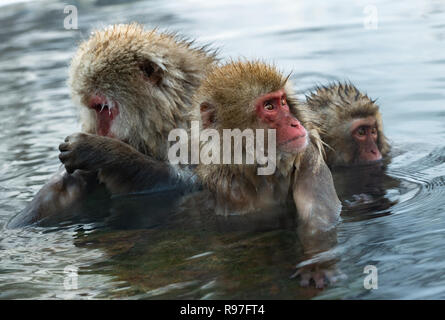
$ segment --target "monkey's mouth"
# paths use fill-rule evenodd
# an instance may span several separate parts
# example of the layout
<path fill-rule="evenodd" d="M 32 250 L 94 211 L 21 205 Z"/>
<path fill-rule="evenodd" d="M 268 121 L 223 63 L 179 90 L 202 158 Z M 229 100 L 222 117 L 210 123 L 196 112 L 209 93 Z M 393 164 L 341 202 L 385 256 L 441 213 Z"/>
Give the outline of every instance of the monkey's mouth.
<path fill-rule="evenodd" d="M 301 139 L 305 139 L 306 140 L 307 135 L 306 131 L 304 134 L 297 136 L 286 141 L 281 144 L 283 145 L 292 144 L 296 142 Z M 303 141 L 299 143 L 304 144 L 305 144 L 306 141 Z"/>
<path fill-rule="evenodd" d="M 111 128 L 113 121 L 117 116 L 119 112 L 118 104 L 113 100 L 101 95 L 95 95 L 90 99 L 89 108 L 95 110 L 96 114 L 96 126 L 97 134 L 103 136 L 107 136 L 112 137 Z"/>

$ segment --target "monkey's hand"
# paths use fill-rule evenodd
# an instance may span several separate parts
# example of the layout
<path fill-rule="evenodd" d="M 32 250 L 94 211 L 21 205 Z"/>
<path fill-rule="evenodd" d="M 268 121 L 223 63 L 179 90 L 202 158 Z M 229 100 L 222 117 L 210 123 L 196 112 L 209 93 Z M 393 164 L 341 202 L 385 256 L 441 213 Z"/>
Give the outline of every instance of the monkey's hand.
<path fill-rule="evenodd" d="M 78 169 L 90 171 L 98 171 L 98 176 L 101 183 L 105 184 L 109 191 L 114 194 L 150 190 L 168 187 L 176 187 L 181 179 L 181 176 L 166 162 L 159 161 L 141 153 L 129 145 L 119 140 L 106 137 L 82 133 L 76 133 L 66 138 L 64 143 L 59 146 L 60 153 L 59 158 L 65 166 L 68 173 L 71 173 Z"/>
<path fill-rule="evenodd" d="M 321 231 L 315 232 L 311 225 L 300 224 L 297 228 L 299 238 L 303 248 L 303 254 L 302 261 L 296 266 L 297 270 L 293 277 L 300 276 L 300 284 L 303 286 L 310 286 L 312 279 L 315 284 L 316 288 L 323 288 L 328 285 L 333 284 L 344 276 L 337 269 L 336 264 L 338 257 L 335 248 L 337 241 L 337 235 L 335 227 L 328 231 Z"/>
<path fill-rule="evenodd" d="M 304 287 L 310 286 L 312 281 L 314 283 L 316 288 L 321 289 L 333 284 L 348 277 L 336 269 L 335 265 L 331 262 L 317 262 L 319 263 L 308 264 L 304 265 L 301 263 L 297 265 L 297 271 L 290 278 L 295 278 L 300 277 L 300 285 Z"/>
<path fill-rule="evenodd" d="M 72 173 L 78 169 L 90 171 L 94 171 L 114 165 L 117 161 L 122 162 L 132 153 L 131 147 L 118 140 L 106 137 L 83 133 L 77 133 L 66 137 L 65 142 L 59 145 L 60 154 L 59 155 L 59 159 L 64 165 L 68 173 Z"/>

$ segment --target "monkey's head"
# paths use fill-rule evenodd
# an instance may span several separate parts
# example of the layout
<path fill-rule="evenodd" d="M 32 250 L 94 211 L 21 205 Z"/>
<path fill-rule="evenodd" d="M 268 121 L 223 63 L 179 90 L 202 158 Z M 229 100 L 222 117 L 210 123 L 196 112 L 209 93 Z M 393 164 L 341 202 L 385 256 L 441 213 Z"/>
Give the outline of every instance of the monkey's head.
<path fill-rule="evenodd" d="M 85 132 L 116 138 L 126 142 L 143 152 L 164 159 L 167 151 L 167 145 L 164 140 L 170 130 L 185 124 L 184 111 L 190 106 L 193 93 L 198 87 L 207 69 L 215 60 L 215 55 L 202 48 L 193 48 L 190 42 L 179 39 L 176 35 L 159 33 L 154 30 L 145 32 L 139 24 L 116 25 L 100 31 L 93 32 L 90 38 L 81 44 L 71 63 L 69 77 L 72 98 L 80 105 L 82 129 Z"/>
<path fill-rule="evenodd" d="M 372 163 L 380 160 L 388 154 L 390 147 L 386 138 L 383 132 L 382 118 L 377 104 L 365 94 L 361 93 L 356 87 L 351 84 L 334 84 L 329 86 L 316 88 L 316 91 L 307 97 L 307 102 L 310 108 L 319 116 L 317 122 L 320 129 L 320 135 L 323 141 L 329 146 L 326 152 L 327 162 L 330 166 Z"/>
<path fill-rule="evenodd" d="M 237 61 L 213 68 L 208 74 L 196 94 L 194 104 L 195 117 L 202 120 L 203 129 L 217 129 L 219 138 L 223 138 L 223 144 L 229 142 L 224 140 L 224 129 L 237 130 L 252 133 L 257 143 L 249 145 L 257 150 L 258 142 L 267 149 L 268 157 L 267 167 L 272 163 L 273 170 L 266 174 L 258 174 L 258 168 L 262 165 L 256 156 L 251 162 L 235 162 L 235 158 L 240 154 L 231 154 L 232 164 L 222 162 L 206 164 L 200 163 L 196 170 L 202 184 L 214 193 L 217 203 L 217 208 L 222 208 L 223 215 L 233 210 L 239 213 L 246 212 L 278 203 L 285 203 L 288 197 L 293 174 L 308 149 L 310 135 L 305 116 L 293 94 L 288 78 L 280 73 L 275 67 L 257 61 L 253 62 Z M 246 137 L 241 143 L 242 156 L 252 154 Z M 275 141 L 276 149 L 271 149 L 268 143 L 270 138 L 268 129 L 275 129 Z M 201 144 L 201 151 L 210 149 L 215 143 L 213 139 Z M 255 136 L 263 132 L 263 136 Z M 234 151 L 236 145 L 233 139 Z M 264 141 L 257 141 L 263 137 Z M 219 146 L 223 145 L 218 140 Z"/>
<path fill-rule="evenodd" d="M 199 90 L 198 96 L 200 100 L 196 102 L 199 106 L 204 128 L 225 129 L 275 129 L 277 148 L 281 151 L 289 153 L 298 153 L 307 147 L 309 136 L 304 126 L 303 117 L 296 108 L 297 104 L 287 77 L 282 75 L 275 67 L 259 62 L 233 62 L 221 67 L 213 69 L 208 75 Z"/>

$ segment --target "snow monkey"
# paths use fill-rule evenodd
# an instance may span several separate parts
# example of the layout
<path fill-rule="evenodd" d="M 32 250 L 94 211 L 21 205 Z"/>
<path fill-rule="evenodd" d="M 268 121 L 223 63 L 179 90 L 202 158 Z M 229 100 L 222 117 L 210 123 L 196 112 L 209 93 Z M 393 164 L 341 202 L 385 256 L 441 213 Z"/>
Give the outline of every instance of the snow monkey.
<path fill-rule="evenodd" d="M 193 99 L 193 113 L 197 119 L 202 119 L 202 127 L 220 132 L 224 129 L 252 129 L 252 133 L 259 129 L 275 129 L 276 155 L 276 171 L 269 175 L 257 175 L 258 164 L 226 164 L 219 162 L 208 164 L 199 163 L 195 171 L 204 189 L 189 197 L 189 199 L 198 198 L 203 203 L 212 203 L 215 207 L 213 212 L 227 217 L 234 215 L 254 216 L 262 211 L 272 212 L 290 208 L 298 221 L 298 232 L 305 251 L 309 255 L 319 252 L 326 234 L 332 230 L 338 221 L 340 209 L 340 203 L 336 194 L 331 174 L 323 159 L 321 142 L 317 133 L 317 128 L 311 123 L 308 112 L 295 97 L 288 79 L 273 67 L 260 62 L 232 62 L 226 65 L 215 67 L 209 72 Z M 81 133 L 69 136 L 60 146 L 60 158 L 70 172 L 79 169 L 91 171 L 100 170 L 101 180 L 112 193 L 132 192 L 149 188 L 160 175 L 156 173 L 159 169 L 163 178 L 178 174 L 167 162 L 158 162 L 119 140 L 90 134 Z M 324 286 L 323 272 L 312 275 L 318 286 Z M 201 150 L 213 140 L 201 143 Z M 243 140 L 242 146 L 244 153 L 249 153 Z"/>
<path fill-rule="evenodd" d="M 215 61 L 215 53 L 209 51 L 204 47 L 193 47 L 192 42 L 183 40 L 176 35 L 159 33 L 155 30 L 145 31 L 139 24 L 117 25 L 94 33 L 89 40 L 81 44 L 71 63 L 69 78 L 69 83 L 73 99 L 80 107 L 82 132 L 115 138 L 127 143 L 140 151 L 157 159 L 166 160 L 167 152 L 167 144 L 165 138 L 172 129 L 188 126 L 188 114 L 193 94 L 200 84 L 207 70 Z"/>
<path fill-rule="evenodd" d="M 340 83 L 316 88 L 315 92 L 311 93 L 307 98 L 307 103 L 310 109 L 314 111 L 318 116 L 314 119 L 320 130 L 321 140 L 327 144 L 326 150 L 326 162 L 330 167 L 339 166 L 347 166 L 355 164 L 362 164 L 371 163 L 385 158 L 390 150 L 388 142 L 383 132 L 382 118 L 377 103 L 366 95 L 360 92 L 356 87 L 351 84 L 343 84 Z"/>
<path fill-rule="evenodd" d="M 193 95 L 209 67 L 216 62 L 216 53 L 204 47 L 198 47 L 174 34 L 160 33 L 156 30 L 145 31 L 139 24 L 116 25 L 92 33 L 89 39 L 81 43 L 71 62 L 68 82 L 73 100 L 79 106 L 82 131 L 89 134 L 117 139 L 126 143 L 142 153 L 159 160 L 166 160 L 167 153 L 167 134 L 171 129 L 185 127 Z M 9 226 L 28 224 L 72 207 L 98 186 L 96 171 L 89 172 L 80 170 L 66 172 L 64 167 L 42 188 L 27 208 Z"/>

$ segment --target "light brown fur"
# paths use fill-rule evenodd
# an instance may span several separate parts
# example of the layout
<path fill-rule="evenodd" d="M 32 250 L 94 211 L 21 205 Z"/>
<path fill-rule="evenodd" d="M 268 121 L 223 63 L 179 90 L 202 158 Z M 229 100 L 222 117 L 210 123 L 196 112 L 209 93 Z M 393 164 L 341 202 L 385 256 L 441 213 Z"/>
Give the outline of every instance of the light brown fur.
<path fill-rule="evenodd" d="M 322 159 L 321 151 L 322 147 L 315 127 L 311 122 L 310 116 L 301 106 L 294 96 L 291 84 L 275 67 L 259 62 L 233 62 L 216 68 L 210 72 L 195 96 L 194 106 L 195 118 L 200 119 L 199 106 L 204 102 L 215 106 L 215 124 L 212 128 L 217 129 L 222 137 L 222 129 L 238 129 L 242 130 L 250 128 L 266 128 L 259 121 L 255 114 L 254 102 L 257 97 L 284 88 L 286 92 L 290 110 L 308 131 L 312 142 L 320 155 L 313 164 L 313 170 L 318 170 L 319 163 Z M 216 195 L 218 208 L 225 214 L 235 211 L 239 213 L 252 212 L 276 203 L 284 203 L 289 197 L 293 177 L 297 174 L 300 163 L 305 153 L 292 154 L 277 151 L 277 169 L 274 174 L 261 176 L 257 174 L 258 164 L 249 165 L 221 164 L 199 165 L 196 171 L 203 184 Z"/>
<path fill-rule="evenodd" d="M 175 34 L 160 33 L 156 30 L 145 31 L 141 25 L 131 24 L 127 25 L 115 25 L 104 30 L 95 31 L 89 39 L 81 44 L 71 63 L 68 82 L 73 100 L 79 105 L 83 132 L 96 134 L 96 112 L 88 107 L 89 100 L 93 94 L 101 94 L 108 100 L 118 102 L 120 112 L 110 129 L 114 137 L 128 143 L 140 151 L 161 160 L 166 160 L 168 132 L 175 128 L 186 128 L 188 124 L 187 118 L 192 96 L 200 84 L 207 70 L 216 60 L 214 52 L 202 47 L 193 46 L 193 42 L 181 39 Z M 153 76 L 148 79 L 144 76 L 143 68 L 152 68 Z"/>
<path fill-rule="evenodd" d="M 326 157 L 326 161 L 329 166 L 338 165 L 348 165 L 353 162 L 356 150 L 353 139 L 349 133 L 351 121 L 355 119 L 364 118 L 371 116 L 375 117 L 377 122 L 378 136 L 377 145 L 383 157 L 387 155 L 390 150 L 390 146 L 383 132 L 383 127 L 382 118 L 377 104 L 365 94 L 361 93 L 356 87 L 351 84 L 336 83 L 326 86 L 316 88 L 314 92 L 307 96 L 307 106 L 315 113 L 313 120 L 316 124 L 319 130 L 322 141 L 328 145 L 325 149 Z"/>
<path fill-rule="evenodd" d="M 258 120 L 258 112 L 254 106 L 258 96 L 284 89 L 287 101 L 286 116 L 299 123 L 300 133 L 304 132 L 301 123 L 309 134 L 306 149 L 304 140 L 292 150 L 277 148 L 276 171 L 271 175 L 257 175 L 258 165 L 199 164 L 195 170 L 204 190 L 187 194 L 179 199 L 179 207 L 186 210 L 180 213 L 181 218 L 191 214 L 205 220 L 215 220 L 219 226 L 221 217 L 230 229 L 237 222 L 252 225 L 253 229 L 267 221 L 272 221 L 273 225 L 279 225 L 283 216 L 298 224 L 297 231 L 307 258 L 331 247 L 341 206 L 336 193 L 331 174 L 323 160 L 321 142 L 317 134 L 317 129 L 311 122 L 310 115 L 295 98 L 287 79 L 273 67 L 259 62 L 235 62 L 212 69 L 193 99 L 193 106 L 188 118 L 199 120 L 211 116 L 205 126 L 220 131 L 224 129 L 263 129 L 269 125 L 267 121 Z M 194 191 L 195 179 L 180 175 L 164 161 L 157 161 L 116 139 L 83 133 L 70 136 L 60 147 L 61 159 L 69 170 L 100 170 L 105 183 L 112 193 L 158 190 L 165 188 Z M 323 267 L 316 265 L 305 266 L 299 273 L 304 274 L 304 279 L 314 279 L 318 287 L 324 286 Z M 287 128 L 286 123 L 279 123 L 274 128 Z M 207 110 L 203 105 L 211 108 L 211 114 Z M 287 126 L 297 127 L 295 123 Z M 302 133 L 297 139 L 305 137 Z"/>
<path fill-rule="evenodd" d="M 71 140 L 67 138 L 59 148 L 62 152 L 59 157 L 65 166 L 40 190 L 33 200 L 17 219 L 16 226 L 53 217 L 63 216 L 62 212 L 73 213 L 97 190 L 101 189 L 97 177 L 103 182 L 104 174 L 100 168 L 109 166 L 109 185 L 116 185 L 116 190 L 124 192 L 136 187 L 136 183 L 132 184 L 128 177 L 138 178 L 138 167 L 133 164 L 146 160 L 143 156 L 149 156 L 142 166 L 148 167 L 149 174 L 143 187 L 149 188 L 159 184 L 175 183 L 163 178 L 170 173 L 166 160 L 168 143 L 167 138 L 170 130 L 176 128 L 187 128 L 192 97 L 208 70 L 216 61 L 216 52 L 203 47 L 198 47 L 174 34 L 161 33 L 156 30 L 145 31 L 141 25 L 133 24 L 112 26 L 106 29 L 93 32 L 89 39 L 81 43 L 71 63 L 68 82 L 73 100 L 79 107 L 83 133 L 74 134 Z M 98 95 L 105 97 L 108 106 L 119 109 L 119 113 L 114 119 L 108 135 L 113 138 L 98 136 L 97 112 L 90 108 L 91 98 Z M 75 152 L 71 151 L 73 140 L 78 147 Z M 86 168 L 80 175 L 80 167 Z M 171 176 L 176 182 L 177 176 Z M 94 153 L 88 147 L 98 152 Z"/>

